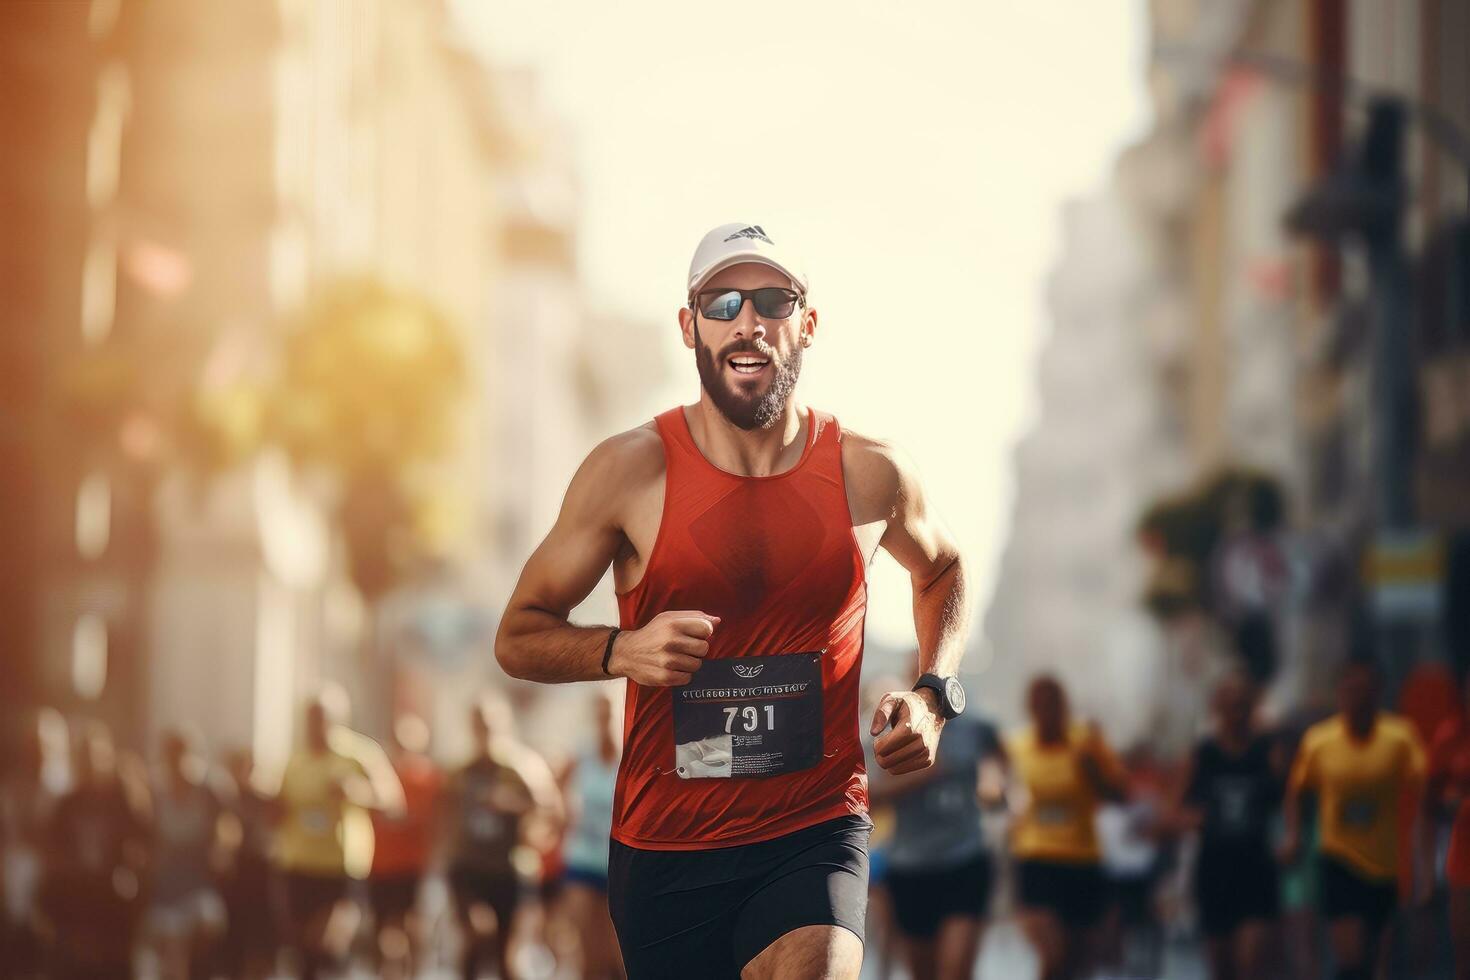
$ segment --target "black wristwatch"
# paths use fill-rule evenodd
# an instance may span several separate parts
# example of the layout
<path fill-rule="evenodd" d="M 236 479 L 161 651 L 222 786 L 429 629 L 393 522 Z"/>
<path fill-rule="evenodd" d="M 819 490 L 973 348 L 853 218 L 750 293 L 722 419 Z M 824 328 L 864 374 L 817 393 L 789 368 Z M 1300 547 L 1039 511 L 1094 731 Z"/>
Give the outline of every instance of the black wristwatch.
<path fill-rule="evenodd" d="M 922 688 L 928 688 L 934 690 L 938 696 L 940 712 L 945 719 L 952 719 L 963 712 L 966 704 L 966 696 L 963 686 L 956 676 L 943 677 L 930 673 L 924 673 L 911 690 L 917 691 Z"/>

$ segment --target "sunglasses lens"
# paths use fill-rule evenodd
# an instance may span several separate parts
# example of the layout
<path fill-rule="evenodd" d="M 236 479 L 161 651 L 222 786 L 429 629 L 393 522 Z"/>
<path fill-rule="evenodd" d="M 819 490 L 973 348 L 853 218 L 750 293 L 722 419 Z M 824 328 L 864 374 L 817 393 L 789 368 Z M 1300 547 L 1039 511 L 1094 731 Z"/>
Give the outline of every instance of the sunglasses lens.
<path fill-rule="evenodd" d="M 797 297 L 792 291 L 776 287 L 769 287 L 754 290 L 753 298 L 757 312 L 766 317 L 783 318 L 791 316 L 795 309 Z"/>
<path fill-rule="evenodd" d="M 700 312 L 709 319 L 720 320 L 733 320 L 738 317 L 743 301 L 740 291 L 733 291 L 716 292 L 701 294 L 700 299 Z"/>

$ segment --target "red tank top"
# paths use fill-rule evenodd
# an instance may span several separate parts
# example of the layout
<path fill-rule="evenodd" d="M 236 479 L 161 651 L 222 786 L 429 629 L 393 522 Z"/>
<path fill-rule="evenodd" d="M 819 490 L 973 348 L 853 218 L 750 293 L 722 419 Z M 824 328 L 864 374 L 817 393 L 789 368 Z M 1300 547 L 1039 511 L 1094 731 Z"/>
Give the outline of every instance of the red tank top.
<path fill-rule="evenodd" d="M 867 813 L 867 785 L 858 721 L 859 684 L 866 602 L 864 563 L 852 528 L 842 469 L 840 428 L 833 416 L 811 410 L 806 448 L 794 469 L 768 477 L 742 477 L 722 471 L 702 457 L 680 406 L 655 418 L 666 457 L 665 500 L 657 537 L 640 583 L 618 597 L 621 628 L 637 629 L 664 610 L 698 610 L 720 617 L 705 661 L 689 685 L 669 689 L 627 684 L 625 743 L 615 794 L 612 838 L 629 846 L 659 850 L 699 849 L 764 841 L 837 816 Z"/>

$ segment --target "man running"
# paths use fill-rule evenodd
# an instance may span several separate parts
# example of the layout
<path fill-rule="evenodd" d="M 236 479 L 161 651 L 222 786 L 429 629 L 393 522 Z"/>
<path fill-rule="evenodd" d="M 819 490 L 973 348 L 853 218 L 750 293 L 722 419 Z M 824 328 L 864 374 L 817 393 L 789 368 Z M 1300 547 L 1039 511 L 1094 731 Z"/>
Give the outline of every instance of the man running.
<path fill-rule="evenodd" d="M 423 925 L 416 911 L 420 885 L 427 869 L 435 828 L 435 812 L 444 777 L 427 753 L 431 735 L 427 723 L 417 715 L 405 712 L 394 721 L 390 762 L 403 792 L 404 806 L 401 814 L 393 817 L 379 810 L 372 813 L 374 849 L 368 882 L 377 934 L 378 973 L 391 980 L 414 977 L 423 939 Z"/>
<path fill-rule="evenodd" d="M 911 976 L 916 980 L 967 980 L 974 975 L 996 872 L 982 832 L 981 766 L 994 766 L 1001 786 L 1008 775 L 1008 762 L 996 729 L 972 709 L 950 721 L 935 764 L 926 770 L 893 777 L 874 777 L 870 801 L 876 806 L 891 801 L 895 819 L 894 832 L 888 844 L 886 883 Z M 1000 805 L 1003 795 L 982 802 Z"/>
<path fill-rule="evenodd" d="M 1304 737 L 1291 771 L 1284 811 L 1283 859 L 1294 858 L 1300 838 L 1300 797 L 1305 793 L 1316 794 L 1320 834 L 1321 902 L 1339 980 L 1366 980 L 1383 972 L 1393 918 L 1399 902 L 1399 856 L 1402 811 L 1417 811 L 1426 776 L 1426 755 L 1411 725 L 1400 717 L 1378 710 L 1378 676 L 1374 665 L 1358 660 L 1346 666 L 1339 683 L 1340 713 L 1310 728 Z"/>
<path fill-rule="evenodd" d="M 510 937 L 523 890 L 516 855 L 523 846 L 524 826 L 528 818 L 539 811 L 560 820 L 560 798 L 549 768 L 533 750 L 514 739 L 512 708 L 504 698 L 489 695 L 475 704 L 470 713 L 474 755 L 447 779 L 441 819 L 445 821 L 450 881 L 462 934 L 461 976 L 466 980 L 475 980 L 483 966 L 495 962 L 502 978 L 511 977 Z"/>
<path fill-rule="evenodd" d="M 181 729 L 167 729 L 161 737 L 162 768 L 153 795 L 153 864 L 151 870 L 151 906 L 146 919 L 160 956 L 160 974 L 170 980 L 185 980 L 205 973 L 212 949 L 226 930 L 226 910 L 217 887 L 213 862 L 221 846 L 220 830 L 226 807 L 210 778 L 209 767 L 200 750 L 197 737 Z"/>
<path fill-rule="evenodd" d="M 1026 696 L 1031 725 L 1011 737 L 1006 747 L 1017 782 L 1025 791 L 1025 804 L 1011 826 L 1012 852 L 1016 859 L 1018 916 L 1023 930 L 1037 951 L 1044 980 L 1071 980 L 1084 974 L 1096 959 L 1102 938 L 1100 927 L 1106 908 L 1106 886 L 1101 865 L 1102 856 L 1095 820 L 1103 801 L 1126 801 L 1128 775 L 1095 724 L 1072 719 L 1066 694 L 1057 678 L 1043 674 L 1031 680 Z"/>
<path fill-rule="evenodd" d="M 1284 762 L 1273 737 L 1254 727 L 1257 691 L 1247 675 L 1242 672 L 1227 675 L 1216 687 L 1212 700 L 1217 730 L 1199 743 L 1181 772 L 1172 823 L 1179 831 L 1199 831 L 1198 858 L 1194 878 L 1195 900 L 1206 942 L 1212 978 L 1223 980 L 1264 975 L 1270 932 L 1279 915 L 1279 875 L 1270 844 L 1271 827 L 1284 787 Z"/>
<path fill-rule="evenodd" d="M 109 730 L 100 722 L 91 722 L 84 728 L 75 756 L 75 786 L 59 800 L 50 817 L 44 849 L 48 856 L 42 892 L 43 927 L 54 941 L 43 975 L 61 980 L 127 980 L 133 976 L 132 959 L 143 894 L 142 886 L 148 851 L 150 801 L 145 770 L 134 759 L 116 749 Z"/>
<path fill-rule="evenodd" d="M 576 757 L 569 775 L 568 809 L 570 817 L 565 846 L 565 906 L 580 942 L 583 980 L 621 980 L 623 970 L 608 910 L 607 875 L 616 778 L 622 747 L 622 735 L 613 698 L 622 694 L 610 685 L 597 688 L 593 704 L 596 732 L 595 742 Z"/>
<path fill-rule="evenodd" d="M 865 569 L 880 544 L 911 574 L 923 674 L 915 691 L 888 692 L 873 720 L 878 764 L 897 774 L 931 765 L 944 721 L 963 708 L 963 691 L 953 677 L 962 654 L 968 605 L 959 551 L 928 505 L 912 466 L 888 444 L 841 428 L 831 415 L 799 405 L 795 393 L 804 353 L 815 340 L 819 322 L 801 266 L 761 226 L 732 224 L 708 232 L 694 253 L 679 322 L 702 382 L 698 401 L 599 444 L 574 476 L 556 524 L 527 563 L 502 620 L 495 653 L 509 674 L 545 683 L 627 676 L 625 745 L 616 793 L 609 873 L 609 902 L 629 976 L 856 977 L 861 963 L 870 828 L 858 715 L 858 690 L 866 596 Z M 567 617 L 612 565 L 619 600 L 620 628 L 572 626 Z"/>
<path fill-rule="evenodd" d="M 1451 934 L 1454 946 L 1457 980 L 1470 980 L 1470 675 L 1464 681 L 1464 702 L 1459 714 L 1442 722 L 1435 734 L 1430 754 L 1428 801 L 1450 820 L 1452 828 L 1445 864 L 1445 876 L 1448 884 Z"/>
<path fill-rule="evenodd" d="M 273 920 L 271 864 L 276 800 L 261 789 L 253 754 L 249 748 L 237 748 L 228 753 L 225 762 L 235 789 L 228 803 L 237 838 L 223 883 L 228 926 L 223 947 L 224 973 L 235 980 L 262 980 L 272 974 L 276 957 L 276 924 Z"/>
<path fill-rule="evenodd" d="M 371 851 L 371 824 L 366 814 L 379 809 L 402 812 L 401 789 L 385 759 L 368 758 L 362 743 L 368 740 L 346 728 L 350 703 L 341 688 L 331 687 L 305 707 L 305 745 L 291 754 L 281 781 L 278 811 L 280 820 L 275 858 L 283 888 L 282 929 L 286 942 L 300 954 L 302 980 L 315 980 L 345 957 L 358 924 L 358 909 L 349 900 L 349 879 L 366 873 Z"/>

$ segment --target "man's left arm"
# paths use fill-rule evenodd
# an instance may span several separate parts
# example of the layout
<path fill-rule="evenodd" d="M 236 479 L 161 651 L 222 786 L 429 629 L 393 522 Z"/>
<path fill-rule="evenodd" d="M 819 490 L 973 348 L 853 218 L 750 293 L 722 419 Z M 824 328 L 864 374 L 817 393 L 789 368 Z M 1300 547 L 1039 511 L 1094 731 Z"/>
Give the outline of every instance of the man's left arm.
<path fill-rule="evenodd" d="M 920 672 L 949 677 L 958 671 L 968 630 L 969 614 L 965 563 L 951 534 L 931 508 L 912 464 L 903 454 L 882 443 L 870 442 L 854 453 L 854 474 L 865 480 L 864 494 L 881 503 L 887 525 L 879 543 L 911 576 Z M 871 733 L 880 736 L 874 744 L 876 761 L 888 772 L 898 774 L 925 769 L 934 763 L 943 722 L 937 693 L 927 688 L 916 691 L 895 691 L 884 694 L 874 716 Z"/>

